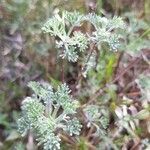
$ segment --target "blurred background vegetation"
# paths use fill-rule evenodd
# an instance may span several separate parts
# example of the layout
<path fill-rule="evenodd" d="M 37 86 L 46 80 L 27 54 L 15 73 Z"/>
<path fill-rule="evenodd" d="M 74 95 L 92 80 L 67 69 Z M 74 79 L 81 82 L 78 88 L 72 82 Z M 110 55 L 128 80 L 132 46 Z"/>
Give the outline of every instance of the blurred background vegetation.
<path fill-rule="evenodd" d="M 0 149 L 5 150 L 22 150 L 26 148 L 29 150 L 33 149 L 34 145 L 31 139 L 22 139 L 18 133 L 17 130 L 16 120 L 20 114 L 20 108 L 22 99 L 26 96 L 30 94 L 30 92 L 26 85 L 29 81 L 34 80 L 38 81 L 43 80 L 49 81 L 55 86 L 61 81 L 60 68 L 61 61 L 57 56 L 57 50 L 54 44 L 54 39 L 46 35 L 41 32 L 41 27 L 45 21 L 57 11 L 66 10 L 70 11 L 77 10 L 83 13 L 87 13 L 93 11 L 100 15 L 112 16 L 117 15 L 122 16 L 130 25 L 132 29 L 128 29 L 128 33 L 124 33 L 127 37 L 128 45 L 124 45 L 122 52 L 113 53 L 108 51 L 102 50 L 98 59 L 97 72 L 94 70 L 88 73 L 88 82 L 82 82 L 80 90 L 75 89 L 75 83 L 77 79 L 77 73 L 81 64 L 70 64 L 65 61 L 65 76 L 66 80 L 73 92 L 73 95 L 79 99 L 84 104 L 92 92 L 99 88 L 104 86 L 107 83 L 113 81 L 112 86 L 108 88 L 100 99 L 104 102 L 110 101 L 109 105 L 110 109 L 113 109 L 117 103 L 121 103 L 120 100 L 126 96 L 135 101 L 140 97 L 139 92 L 140 90 L 133 81 L 141 74 L 149 74 L 150 56 L 149 49 L 145 48 L 149 38 L 150 4 L 150 0 L 72 0 L 0 0 Z M 128 72 L 117 78 L 120 78 L 114 81 L 112 80 L 121 73 L 124 66 L 129 66 Z M 150 139 L 150 133 L 146 132 L 141 135 L 141 139 L 146 137 Z M 115 83 L 119 86 L 119 90 L 116 91 Z M 138 134 L 141 134 L 142 127 L 138 129 Z M 85 150 L 81 146 L 80 150 Z M 136 109 L 140 109 L 141 105 Z"/>

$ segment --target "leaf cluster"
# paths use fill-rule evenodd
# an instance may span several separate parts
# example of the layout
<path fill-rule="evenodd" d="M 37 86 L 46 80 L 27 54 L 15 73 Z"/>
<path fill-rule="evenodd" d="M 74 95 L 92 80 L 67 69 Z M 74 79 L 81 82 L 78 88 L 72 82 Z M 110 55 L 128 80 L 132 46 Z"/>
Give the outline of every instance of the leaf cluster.
<path fill-rule="evenodd" d="M 62 133 L 59 131 L 63 131 L 71 135 L 79 135 L 82 126 L 81 125 L 78 120 L 74 115 L 76 113 L 76 109 L 78 105 L 77 101 L 73 100 L 71 96 L 69 95 L 71 91 L 69 89 L 67 85 L 65 84 L 60 85 L 56 91 L 47 83 L 43 83 L 35 82 L 31 81 L 28 86 L 34 91 L 34 94 L 30 97 L 25 98 L 25 99 L 22 104 L 22 116 L 18 121 L 18 125 L 20 133 L 24 135 L 26 134 L 28 130 L 30 130 L 35 133 L 36 133 L 37 140 L 40 144 L 38 145 L 43 144 L 45 150 L 49 150 L 60 149 L 60 142 L 61 140 L 59 136 Z"/>
<path fill-rule="evenodd" d="M 115 50 L 119 49 L 119 40 L 120 38 L 116 31 L 119 28 L 123 29 L 125 26 L 123 21 L 120 17 L 116 17 L 116 16 L 111 19 L 107 19 L 106 17 L 101 17 L 93 13 L 91 14 L 83 15 L 75 11 L 73 12 L 69 12 L 66 11 L 62 12 L 62 15 L 56 14 L 45 23 L 42 28 L 43 32 L 48 33 L 52 36 L 53 36 L 59 39 L 60 40 L 56 40 L 56 46 L 61 50 L 60 57 L 65 58 L 66 58 L 70 61 L 75 62 L 78 60 L 79 54 L 80 52 L 84 52 L 89 46 L 91 43 L 95 43 L 95 45 L 99 46 L 103 43 L 107 43 L 110 47 L 110 49 Z M 75 31 L 74 28 L 76 27 L 80 27 L 86 22 L 90 23 L 94 26 L 94 30 L 91 34 L 87 33 L 89 32 L 83 33 L 80 31 Z"/>

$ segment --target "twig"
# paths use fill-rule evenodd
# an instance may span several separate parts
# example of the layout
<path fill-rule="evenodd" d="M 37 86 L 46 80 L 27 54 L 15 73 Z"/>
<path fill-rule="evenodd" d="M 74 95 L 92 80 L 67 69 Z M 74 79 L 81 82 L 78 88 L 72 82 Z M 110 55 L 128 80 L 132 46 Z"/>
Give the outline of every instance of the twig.
<path fill-rule="evenodd" d="M 128 96 L 138 96 L 142 93 L 139 91 L 137 92 L 135 92 L 127 93 Z"/>

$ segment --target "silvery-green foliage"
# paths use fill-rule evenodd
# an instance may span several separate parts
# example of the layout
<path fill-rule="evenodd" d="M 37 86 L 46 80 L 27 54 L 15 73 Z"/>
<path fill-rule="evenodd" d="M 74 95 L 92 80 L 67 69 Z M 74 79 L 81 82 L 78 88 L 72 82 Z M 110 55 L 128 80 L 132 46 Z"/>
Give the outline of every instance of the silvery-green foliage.
<path fill-rule="evenodd" d="M 73 101 L 71 96 L 69 95 L 71 91 L 70 90 L 66 84 L 61 84 L 63 85 L 60 85 L 55 93 L 54 97 L 54 101 L 58 102 L 57 103 L 57 105 L 62 106 L 63 109 L 66 114 L 74 114 L 76 111 L 77 106 L 78 108 L 78 103 L 77 101 Z"/>
<path fill-rule="evenodd" d="M 73 134 L 78 135 L 80 134 L 81 129 L 82 125 L 80 123 L 77 118 L 72 118 L 74 119 L 69 120 L 67 123 L 66 129 L 65 129 L 69 134 L 70 135 L 72 136 Z"/>
<path fill-rule="evenodd" d="M 77 32 L 77 31 L 73 33 L 72 41 L 72 45 L 74 45 L 78 47 L 79 48 L 81 49 L 78 49 L 82 52 L 88 48 L 87 44 L 88 46 L 88 40 L 86 36 L 84 36 L 86 35 L 80 32 Z"/>
<path fill-rule="evenodd" d="M 140 89 L 147 90 L 145 89 L 150 89 L 150 76 L 148 75 L 141 74 L 137 80 L 137 83 L 140 88 Z"/>
<path fill-rule="evenodd" d="M 61 41 L 57 42 L 58 49 L 59 48 L 63 48 L 64 46 L 64 49 L 62 53 L 59 55 L 63 58 L 67 57 L 69 61 L 71 61 L 76 62 L 78 58 L 78 53 L 81 52 L 85 51 L 88 46 L 87 47 L 88 43 L 88 40 L 86 36 L 84 35 L 86 34 L 84 34 L 79 31 L 78 32 L 76 31 L 72 34 L 74 35 L 70 38 L 71 37 L 66 37 L 65 44 Z"/>
<path fill-rule="evenodd" d="M 42 82 L 44 83 L 40 83 L 32 81 L 30 83 L 29 81 L 28 87 L 30 87 L 33 91 L 36 97 L 38 96 L 39 98 L 37 99 L 41 99 L 45 101 L 43 102 L 46 102 L 51 99 L 51 96 L 53 91 L 51 85 L 47 84 L 49 83 Z"/>
<path fill-rule="evenodd" d="M 135 14 L 131 13 L 127 13 L 123 16 L 128 19 L 128 23 L 126 25 L 126 29 L 123 33 L 122 31 L 122 36 L 124 40 L 125 41 L 121 43 L 121 49 L 125 51 L 130 54 L 130 55 L 135 56 L 140 53 L 139 52 L 140 50 L 145 48 L 149 48 L 150 44 L 149 39 L 144 38 L 145 35 L 146 37 L 149 31 L 149 26 L 147 22 L 146 24 L 146 22 L 142 20 L 137 18 Z M 141 34 L 140 30 L 144 32 Z"/>
<path fill-rule="evenodd" d="M 96 134 L 99 135 L 103 135 L 107 132 L 104 130 L 106 130 L 109 124 L 109 115 L 107 111 L 108 110 L 103 109 L 105 108 L 100 108 L 99 106 L 95 105 L 89 105 L 83 110 L 84 112 L 88 122 L 87 126 L 90 127 L 92 125 L 94 125 L 96 128 Z"/>
<path fill-rule="evenodd" d="M 108 31 L 112 31 L 114 29 L 120 28 L 124 28 L 125 26 L 124 22 L 123 22 L 122 18 L 115 16 L 111 19 L 107 19 L 109 18 L 99 16 L 93 13 L 88 14 L 86 17 L 85 15 L 85 20 L 87 20 L 92 23 L 96 30 L 100 28 L 102 28 Z"/>
<path fill-rule="evenodd" d="M 15 145 L 14 150 L 25 150 L 25 145 L 21 142 L 17 142 Z"/>
<path fill-rule="evenodd" d="M 75 12 L 71 12 L 63 11 L 61 15 L 57 14 L 56 14 L 51 18 L 43 25 L 42 29 L 45 33 L 49 33 L 52 36 L 54 36 L 60 39 L 56 41 L 56 45 L 60 50 L 60 57 L 65 58 L 66 58 L 70 61 L 75 62 L 77 61 L 79 56 L 79 52 L 83 52 L 88 48 L 90 44 L 94 42 L 96 45 L 100 45 L 104 42 L 108 44 L 112 50 L 117 50 L 119 45 L 119 37 L 116 33 L 117 28 L 124 28 L 124 24 L 121 18 L 116 16 L 111 19 L 108 19 L 104 17 L 101 17 L 93 13 L 94 14 L 83 15 L 78 12 L 74 11 Z M 74 31 L 74 27 L 78 26 L 82 26 L 83 22 L 90 22 L 95 28 L 95 29 L 90 36 L 88 33 L 82 33 L 79 31 Z"/>
<path fill-rule="evenodd" d="M 22 109 L 25 120 L 26 118 L 28 122 L 31 123 L 31 127 L 32 126 L 32 122 L 33 124 L 37 122 L 37 121 L 41 115 L 42 114 L 44 113 L 44 107 L 41 102 L 40 102 L 36 99 L 31 97 L 27 97 L 23 102 Z"/>
<path fill-rule="evenodd" d="M 141 91 L 142 96 L 142 100 L 149 101 L 150 101 L 150 76 L 148 75 L 141 74 L 137 80 L 136 81 L 136 82 L 138 85 Z"/>
<path fill-rule="evenodd" d="M 44 107 L 37 99 L 29 97 L 27 97 L 23 102 L 23 104 L 21 108 L 22 110 L 22 116 L 18 121 L 18 129 L 21 134 L 24 135 L 26 134 L 28 130 L 34 128 L 36 124 L 41 116 L 42 115 L 44 114 Z"/>
<path fill-rule="evenodd" d="M 60 149 L 60 143 L 61 139 L 57 136 L 56 137 L 54 133 L 50 133 L 52 134 L 48 134 L 44 137 L 43 141 L 44 139 L 44 150 L 56 150 Z"/>
<path fill-rule="evenodd" d="M 83 18 L 83 15 L 76 11 L 72 12 L 63 11 L 65 12 L 63 12 L 65 20 L 67 20 L 69 24 L 71 24 L 72 26 L 76 25 L 74 26 L 80 26 L 80 23 Z"/>
<path fill-rule="evenodd" d="M 111 20 L 108 21 L 107 27 L 110 31 L 111 30 L 119 28 L 124 28 L 125 26 L 125 25 L 121 17 L 114 16 Z"/>
<path fill-rule="evenodd" d="M 77 119 L 78 118 L 74 118 L 74 114 L 76 113 L 76 108 L 78 107 L 78 103 L 69 95 L 71 91 L 70 90 L 66 84 L 59 85 L 56 91 L 54 91 L 52 87 L 48 83 L 42 82 L 44 83 L 34 82 L 33 81 L 28 84 L 30 88 L 34 91 L 34 95 L 31 97 L 27 97 L 22 103 L 22 116 L 18 121 L 18 126 L 19 130 L 22 135 L 25 135 L 29 129 L 33 131 L 37 137 L 37 142 L 38 140 L 39 144 L 43 144 L 45 150 L 55 150 L 60 149 L 60 146 L 59 129 L 63 130 L 67 132 L 71 135 L 79 135 L 82 126 L 81 125 Z"/>
<path fill-rule="evenodd" d="M 22 116 L 19 120 L 18 118 L 18 123 L 19 127 L 18 125 L 18 131 L 23 135 L 21 136 L 25 136 L 27 133 L 27 132 L 30 128 L 30 127 L 29 123 L 27 119 L 23 117 Z"/>
<path fill-rule="evenodd" d="M 113 36 L 110 36 L 108 43 L 111 49 L 113 50 L 117 50 L 117 47 L 118 49 L 120 45 L 119 40 L 119 36 L 115 34 L 111 35 Z"/>
<path fill-rule="evenodd" d="M 52 36 L 58 37 L 60 40 L 56 42 L 58 48 L 63 49 L 60 55 L 60 57 L 64 58 L 66 57 L 69 61 L 76 62 L 78 58 L 78 48 L 79 50 L 79 51 L 83 51 L 87 46 L 88 43 L 87 42 L 86 36 L 79 32 L 74 33 L 73 37 L 70 37 L 70 35 L 72 32 L 74 26 L 79 26 L 82 19 L 82 15 L 79 14 L 81 13 L 76 12 L 70 13 L 72 12 L 65 12 L 67 11 L 63 12 L 61 16 L 60 15 L 56 15 L 51 18 L 46 22 L 42 28 L 43 31 L 50 34 Z M 70 30 L 66 31 L 66 25 L 67 27 L 69 23 Z"/>
<path fill-rule="evenodd" d="M 149 25 L 141 19 L 137 19 L 136 14 L 131 12 L 130 13 L 126 13 L 123 15 L 127 18 L 128 18 L 129 25 L 128 26 L 128 27 L 126 31 L 131 32 L 129 33 L 134 33 L 134 34 L 140 30 L 141 29 L 143 29 L 144 30 L 149 28 Z"/>
<path fill-rule="evenodd" d="M 125 28 L 125 25 L 122 19 L 122 18 L 115 16 L 111 19 L 106 19 L 108 18 L 98 16 L 95 14 L 89 14 L 88 16 L 87 14 L 86 20 L 90 21 L 92 23 L 96 30 L 92 33 L 91 40 L 92 40 L 98 44 L 102 44 L 104 42 L 108 43 L 108 46 L 109 44 L 111 50 L 117 50 L 119 47 L 119 38 L 120 38 L 119 34 L 114 33 L 116 32 L 114 31 L 118 29 L 118 28 L 123 29 Z"/>
<path fill-rule="evenodd" d="M 43 115 L 44 116 L 41 116 L 38 120 L 38 124 L 36 126 L 37 131 L 38 129 L 38 134 L 41 135 L 46 135 L 47 133 L 47 131 L 53 132 L 55 129 L 56 122 L 54 118 L 49 115 L 48 117 L 47 117 Z"/>
<path fill-rule="evenodd" d="M 94 105 L 88 105 L 84 110 L 86 116 L 89 122 L 95 122 L 93 121 L 98 120 L 101 114 L 100 114 L 98 106 Z"/>
<path fill-rule="evenodd" d="M 53 36 L 58 36 L 60 39 L 61 37 L 66 35 L 65 29 L 65 25 L 63 21 L 65 21 L 61 18 L 59 17 L 61 16 L 54 16 L 46 22 L 42 28 L 42 30 L 46 33 L 48 33 Z"/>

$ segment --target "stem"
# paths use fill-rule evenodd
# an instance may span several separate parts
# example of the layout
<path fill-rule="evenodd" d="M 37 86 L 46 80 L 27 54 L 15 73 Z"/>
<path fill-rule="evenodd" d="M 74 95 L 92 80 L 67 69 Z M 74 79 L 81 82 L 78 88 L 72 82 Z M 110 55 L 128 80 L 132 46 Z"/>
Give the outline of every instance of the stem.
<path fill-rule="evenodd" d="M 66 114 L 64 111 L 61 115 L 59 115 L 56 119 L 58 122 L 63 119 Z"/>
<path fill-rule="evenodd" d="M 102 89 L 100 88 L 96 91 L 94 95 L 92 95 L 90 101 L 89 99 L 89 103 L 91 103 L 97 100 L 95 99 L 102 94 L 103 94 L 105 90 L 106 90 L 108 85 L 110 84 L 114 84 L 116 82 L 130 69 L 136 64 L 134 63 L 138 63 L 141 59 L 142 58 L 137 58 L 139 57 L 136 58 L 129 64 L 127 68 L 122 71 L 114 80 L 109 83 L 106 84 Z"/>
<path fill-rule="evenodd" d="M 67 35 L 70 36 L 75 26 L 74 24 L 73 26 L 71 26 L 69 30 Z"/>
<path fill-rule="evenodd" d="M 33 150 L 34 148 L 34 143 L 33 136 L 32 132 L 30 132 L 28 138 L 27 146 L 27 150 Z"/>
<path fill-rule="evenodd" d="M 61 106 L 57 106 L 54 110 L 52 114 L 53 118 L 57 118 L 57 113 L 60 107 Z"/>
<path fill-rule="evenodd" d="M 47 102 L 49 103 L 46 105 L 46 116 L 47 116 L 52 113 L 52 106 L 51 102 Z"/>
<path fill-rule="evenodd" d="M 91 43 L 93 44 L 90 46 L 90 53 L 84 65 L 81 69 L 78 75 L 78 76 L 75 86 L 76 84 L 76 88 L 77 88 L 83 77 L 82 75 L 86 68 L 86 65 L 89 61 L 91 56 L 95 49 L 93 48 L 95 48 L 95 44 Z"/>
<path fill-rule="evenodd" d="M 65 82 L 64 69 L 64 60 L 62 58 L 61 71 L 61 80 L 63 84 Z"/>

